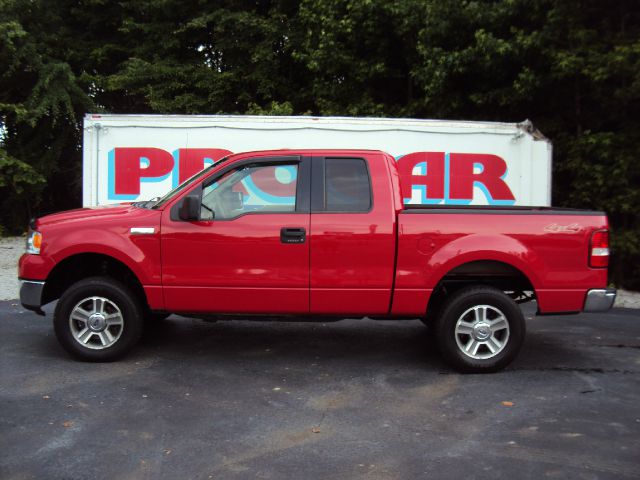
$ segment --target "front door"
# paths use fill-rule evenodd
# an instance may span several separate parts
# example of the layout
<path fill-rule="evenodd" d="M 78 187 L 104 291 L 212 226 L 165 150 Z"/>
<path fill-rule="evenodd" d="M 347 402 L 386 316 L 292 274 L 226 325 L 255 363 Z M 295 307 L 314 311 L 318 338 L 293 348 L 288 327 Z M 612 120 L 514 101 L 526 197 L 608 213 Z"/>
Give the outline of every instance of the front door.
<path fill-rule="evenodd" d="M 309 230 L 310 169 L 307 158 L 295 157 L 262 158 L 243 160 L 220 170 L 203 182 L 197 190 L 202 197 L 201 217 L 199 221 L 181 221 L 176 214 L 181 202 L 170 209 L 164 209 L 162 220 L 162 236 L 163 290 L 167 310 L 180 312 L 241 313 L 268 313 L 297 314 L 309 312 L 309 244 L 307 237 Z"/>

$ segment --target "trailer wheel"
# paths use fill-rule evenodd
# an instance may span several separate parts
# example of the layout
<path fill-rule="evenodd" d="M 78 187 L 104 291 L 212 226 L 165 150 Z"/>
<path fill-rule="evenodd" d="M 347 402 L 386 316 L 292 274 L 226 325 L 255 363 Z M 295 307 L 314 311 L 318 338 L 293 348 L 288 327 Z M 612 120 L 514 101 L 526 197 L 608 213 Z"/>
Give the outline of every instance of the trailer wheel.
<path fill-rule="evenodd" d="M 526 328 L 523 314 L 517 304 L 508 296 L 496 288 L 481 286 L 460 289 L 446 300 L 437 323 L 437 335 L 438 345 L 445 360 L 456 369 L 462 372 L 477 373 L 495 372 L 501 370 L 514 360 L 523 344 Z"/>
<path fill-rule="evenodd" d="M 141 307 L 138 300 L 125 285 L 108 277 L 90 277 L 73 284 L 63 293 L 56 307 L 53 320 L 56 337 L 68 353 L 81 360 L 98 362 L 116 360 L 128 352 L 138 341 L 142 333 L 144 321 Z"/>

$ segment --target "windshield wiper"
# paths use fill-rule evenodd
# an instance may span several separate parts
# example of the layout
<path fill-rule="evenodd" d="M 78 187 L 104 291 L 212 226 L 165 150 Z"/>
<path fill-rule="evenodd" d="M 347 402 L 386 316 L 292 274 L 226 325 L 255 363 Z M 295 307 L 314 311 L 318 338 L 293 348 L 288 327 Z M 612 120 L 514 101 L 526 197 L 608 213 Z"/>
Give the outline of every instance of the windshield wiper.
<path fill-rule="evenodd" d="M 133 202 L 135 203 L 131 204 L 135 207 L 140 208 L 151 208 L 156 202 L 160 200 L 161 197 L 155 197 L 151 199 L 146 201 Z"/>
<path fill-rule="evenodd" d="M 145 202 L 144 203 L 144 208 L 150 208 L 162 198 L 159 196 L 157 196 Z"/>

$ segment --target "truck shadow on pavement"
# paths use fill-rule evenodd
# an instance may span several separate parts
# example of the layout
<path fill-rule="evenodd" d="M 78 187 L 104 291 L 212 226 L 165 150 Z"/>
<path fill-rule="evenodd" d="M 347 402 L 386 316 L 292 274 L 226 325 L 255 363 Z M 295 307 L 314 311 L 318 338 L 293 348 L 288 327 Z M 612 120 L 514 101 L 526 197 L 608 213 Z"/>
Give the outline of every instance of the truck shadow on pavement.
<path fill-rule="evenodd" d="M 418 321 L 393 322 L 366 320 L 348 320 L 327 323 L 303 322 L 222 321 L 211 323 L 174 316 L 147 329 L 139 346 L 142 355 L 146 354 L 176 357 L 205 356 L 213 361 L 246 358 L 275 357 L 288 361 L 313 361 L 320 358 L 371 362 L 428 363 L 444 369 L 435 345 L 431 339 L 428 329 Z"/>
<path fill-rule="evenodd" d="M 442 360 L 431 332 L 420 321 L 377 321 L 365 319 L 324 323 L 314 322 L 221 321 L 214 323 L 175 316 L 148 326 L 139 344 L 122 362 L 139 361 L 147 359 L 188 362 L 210 362 L 220 364 L 239 362 L 313 363 L 319 360 L 335 362 L 337 367 L 342 361 L 361 365 L 428 369 L 442 373 L 454 373 Z M 505 371 L 569 371 L 599 373 L 636 373 L 629 368 L 639 351 L 637 345 L 624 344 L 614 333 L 625 335 L 618 330 L 602 331 L 593 326 L 586 326 L 578 319 L 560 324 L 552 318 L 530 321 L 525 343 L 519 356 Z M 46 320 L 24 311 L 20 322 L 33 322 L 28 329 L 38 330 L 40 334 L 28 336 L 21 348 L 24 352 L 36 357 L 70 359 L 58 344 L 50 326 L 50 314 Z"/>
<path fill-rule="evenodd" d="M 279 358 L 281 362 L 312 362 L 320 359 L 341 362 L 346 361 L 367 364 L 411 366 L 436 370 L 442 373 L 454 372 L 442 361 L 432 332 L 419 321 L 395 321 L 349 320 L 327 323 L 239 321 L 223 321 L 211 323 L 174 316 L 147 329 L 135 355 L 139 357 L 148 355 L 187 360 L 194 357 L 205 358 L 215 362 L 226 361 L 233 359 Z M 556 333 L 529 331 L 520 355 L 512 365 L 505 370 L 540 370 L 556 368 L 589 368 L 589 355 L 585 355 L 588 345 L 567 345 L 567 338 L 558 338 Z"/>

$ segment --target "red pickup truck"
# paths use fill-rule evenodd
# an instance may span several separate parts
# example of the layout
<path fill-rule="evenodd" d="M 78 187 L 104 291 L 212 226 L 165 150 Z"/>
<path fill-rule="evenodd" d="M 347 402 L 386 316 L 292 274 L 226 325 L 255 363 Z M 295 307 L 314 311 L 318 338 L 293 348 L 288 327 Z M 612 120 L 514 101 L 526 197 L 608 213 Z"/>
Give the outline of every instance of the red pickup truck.
<path fill-rule="evenodd" d="M 442 354 L 451 365 L 462 371 L 485 372 L 498 370 L 509 364 L 520 350 L 525 334 L 525 321 L 518 304 L 535 298 L 539 315 L 608 310 L 615 300 L 615 290 L 607 288 L 608 226 L 604 212 L 546 208 L 404 205 L 395 158 L 376 150 L 279 150 L 231 155 L 184 182 L 159 200 L 107 207 L 74 210 L 46 216 L 31 222 L 26 254 L 20 258 L 21 304 L 41 314 L 41 306 L 59 298 L 53 319 L 56 336 L 67 351 L 83 360 L 106 361 L 120 357 L 137 343 L 146 321 L 157 321 L 171 313 L 212 318 L 272 318 L 299 317 L 302 321 L 368 317 L 375 319 L 420 319 L 432 325 Z"/>

